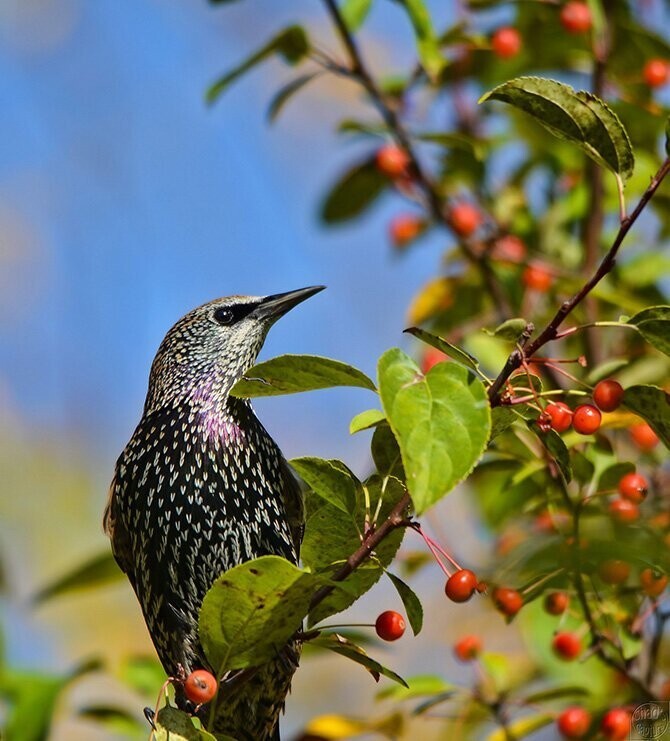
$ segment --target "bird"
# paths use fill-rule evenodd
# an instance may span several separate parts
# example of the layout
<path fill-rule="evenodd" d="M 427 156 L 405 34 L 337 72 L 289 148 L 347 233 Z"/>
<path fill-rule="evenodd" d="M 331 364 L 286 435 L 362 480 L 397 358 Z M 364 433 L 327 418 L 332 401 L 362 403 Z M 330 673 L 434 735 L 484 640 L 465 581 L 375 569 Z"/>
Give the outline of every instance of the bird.
<path fill-rule="evenodd" d="M 264 555 L 278 555 L 297 565 L 304 526 L 304 511 L 300 484 L 278 447 L 255 414 L 248 399 L 231 396 L 231 388 L 253 366 L 271 326 L 289 310 L 325 288 L 314 286 L 267 296 L 232 296 L 213 300 L 187 313 L 167 332 L 152 363 L 142 418 L 117 462 L 102 523 L 110 539 L 113 556 L 127 576 L 136 595 L 161 664 L 169 677 L 185 676 L 199 667 L 211 670 L 198 637 L 198 614 L 205 594 L 219 575 L 239 564 Z M 219 692 L 213 731 L 244 741 L 279 740 L 279 718 L 299 657 L 299 644 L 294 640 L 278 650 L 276 658 L 254 671 L 249 679 L 231 693 Z M 177 683 L 177 703 L 183 710 L 191 708 Z"/>

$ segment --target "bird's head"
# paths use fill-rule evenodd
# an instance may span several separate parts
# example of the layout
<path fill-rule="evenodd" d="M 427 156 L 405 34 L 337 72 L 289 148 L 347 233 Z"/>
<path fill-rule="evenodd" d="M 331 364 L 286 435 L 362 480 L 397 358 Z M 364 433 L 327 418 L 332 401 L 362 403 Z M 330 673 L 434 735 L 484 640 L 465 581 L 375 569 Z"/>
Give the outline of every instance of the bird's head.
<path fill-rule="evenodd" d="M 169 331 L 162 342 L 152 365 L 145 413 L 181 401 L 206 396 L 210 398 L 224 398 L 238 379 L 253 365 L 271 326 L 293 307 L 322 290 L 325 286 L 316 286 L 268 296 L 233 296 L 216 299 L 193 310 L 180 319 Z"/>

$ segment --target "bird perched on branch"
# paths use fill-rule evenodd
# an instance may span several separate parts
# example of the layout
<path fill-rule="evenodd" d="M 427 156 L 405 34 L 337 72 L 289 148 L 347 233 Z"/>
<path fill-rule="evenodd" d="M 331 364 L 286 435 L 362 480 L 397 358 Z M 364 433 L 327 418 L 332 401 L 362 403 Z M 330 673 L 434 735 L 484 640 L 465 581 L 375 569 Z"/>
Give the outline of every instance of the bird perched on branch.
<path fill-rule="evenodd" d="M 204 595 L 219 575 L 238 564 L 263 555 L 279 555 L 297 564 L 304 520 L 300 488 L 279 449 L 255 415 L 248 400 L 231 397 L 231 388 L 254 363 L 272 324 L 293 307 L 323 289 L 319 286 L 263 297 L 234 296 L 212 301 L 186 314 L 166 335 L 153 362 L 142 419 L 118 461 L 103 522 L 118 564 L 127 575 L 136 594 L 161 663 L 170 677 L 209 667 L 198 637 L 198 614 Z M 289 644 L 273 661 L 261 667 L 229 696 L 221 691 L 213 731 L 252 741 L 279 738 L 278 719 L 297 664 L 297 646 Z M 178 703 L 185 708 L 185 698 L 177 696 Z"/>

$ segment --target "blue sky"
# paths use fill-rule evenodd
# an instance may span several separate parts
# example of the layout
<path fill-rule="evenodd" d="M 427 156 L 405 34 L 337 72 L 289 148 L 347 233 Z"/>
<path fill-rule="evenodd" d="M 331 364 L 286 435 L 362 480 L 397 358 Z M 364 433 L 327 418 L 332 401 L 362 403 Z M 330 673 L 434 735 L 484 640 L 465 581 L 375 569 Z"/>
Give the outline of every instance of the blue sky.
<path fill-rule="evenodd" d="M 407 259 L 391 259 L 384 224 L 399 207 L 390 200 L 365 221 L 331 231 L 321 229 L 316 214 L 320 197 L 343 167 L 355 159 L 362 145 L 346 143 L 333 132 L 337 119 L 361 111 L 355 89 L 345 84 L 315 90 L 292 102 L 274 128 L 265 122 L 265 109 L 272 92 L 293 73 L 275 61 L 241 81 L 212 109 L 203 103 L 206 86 L 286 23 L 310 17 L 325 46 L 336 48 L 320 6 L 259 0 L 216 8 L 197 2 L 136 2 L 132 7 L 111 1 L 47 0 L 0 15 L 0 106 L 0 226 L 5 226 L 5 320 L 0 319 L 0 371 L 5 393 L 31 425 L 48 434 L 66 431 L 81 441 L 102 465 L 112 462 L 132 430 L 141 409 L 150 361 L 164 333 L 178 317 L 200 302 L 231 293 L 271 293 L 321 282 L 329 288 L 273 328 L 263 357 L 288 352 L 309 352 L 349 360 L 373 374 L 377 356 L 387 347 L 402 341 L 404 307 L 423 279 L 429 276 L 439 254 L 428 244 Z M 372 402 L 360 391 L 334 391 L 260 403 L 260 415 L 289 452 L 343 455 L 355 451 L 345 432 L 349 417 Z M 390 61 L 400 67 L 411 51 L 405 19 L 398 13 L 378 14 L 369 34 L 377 55 L 389 58 L 378 33 L 398 39 Z M 340 103 L 324 107 L 329 94 Z M 282 429 L 288 416 L 293 424 L 288 433 Z M 363 461 L 362 446 L 354 454 Z"/>

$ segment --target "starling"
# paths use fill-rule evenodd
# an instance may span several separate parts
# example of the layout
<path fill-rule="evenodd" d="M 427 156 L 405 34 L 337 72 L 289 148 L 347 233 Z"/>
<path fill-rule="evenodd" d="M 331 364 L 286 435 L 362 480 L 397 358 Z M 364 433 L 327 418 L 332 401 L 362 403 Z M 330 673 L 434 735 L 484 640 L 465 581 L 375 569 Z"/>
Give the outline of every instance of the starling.
<path fill-rule="evenodd" d="M 221 573 L 243 562 L 265 555 L 278 555 L 297 564 L 304 519 L 300 487 L 275 442 L 256 417 L 248 400 L 232 397 L 229 391 L 253 364 L 273 323 L 293 307 L 323 289 L 319 286 L 263 297 L 235 296 L 215 300 L 191 311 L 174 325 L 161 344 L 152 365 L 143 416 L 117 463 L 104 518 L 104 528 L 111 540 L 113 555 L 131 582 L 162 665 L 169 677 L 203 668 L 211 670 L 198 639 L 198 614 L 204 595 Z M 229 694 L 219 693 L 214 731 L 245 740 L 279 739 L 278 720 L 298 659 L 297 643 L 278 648 L 277 658 L 257 670 L 250 679 Z M 177 703 L 184 708 L 188 703 L 178 690 Z"/>

